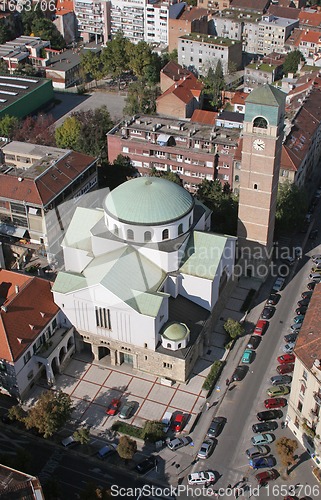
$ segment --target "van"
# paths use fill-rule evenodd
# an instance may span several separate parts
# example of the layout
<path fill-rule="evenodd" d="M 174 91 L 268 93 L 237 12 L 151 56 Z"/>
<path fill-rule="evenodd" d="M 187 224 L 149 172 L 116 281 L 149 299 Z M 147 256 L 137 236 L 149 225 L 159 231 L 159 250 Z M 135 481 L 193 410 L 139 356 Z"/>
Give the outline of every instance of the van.
<path fill-rule="evenodd" d="M 107 445 L 100 449 L 97 454 L 97 457 L 102 460 L 106 459 L 107 457 L 116 451 L 116 444 L 107 444 Z"/>

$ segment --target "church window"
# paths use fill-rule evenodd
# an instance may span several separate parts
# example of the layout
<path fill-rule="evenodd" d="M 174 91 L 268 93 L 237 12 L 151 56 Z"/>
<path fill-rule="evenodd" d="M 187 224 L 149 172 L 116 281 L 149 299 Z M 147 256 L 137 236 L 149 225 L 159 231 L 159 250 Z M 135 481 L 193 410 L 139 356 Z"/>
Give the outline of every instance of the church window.
<path fill-rule="evenodd" d="M 177 347 L 178 349 L 181 348 L 181 343 L 179 343 Z"/>
<path fill-rule="evenodd" d="M 144 234 L 144 242 L 148 242 L 151 241 L 151 233 L 150 231 L 146 231 Z"/>
<path fill-rule="evenodd" d="M 258 188 L 257 184 L 254 184 L 254 189 L 257 190 Z"/>
<path fill-rule="evenodd" d="M 95 307 L 96 322 L 96 326 L 98 327 L 105 328 L 109 330 L 111 330 L 110 311 L 110 310 L 105 308 Z"/>
<path fill-rule="evenodd" d="M 117 225 L 114 225 L 114 233 L 117 237 L 119 234 L 119 229 Z"/>
<path fill-rule="evenodd" d="M 168 229 L 164 229 L 162 233 L 162 240 L 170 239 L 169 238 L 169 233 Z"/>
<path fill-rule="evenodd" d="M 266 119 L 263 117 L 258 117 L 254 119 L 253 126 L 254 127 L 267 129 L 268 124 Z"/>
<path fill-rule="evenodd" d="M 178 235 L 179 235 L 183 233 L 183 224 L 181 223 L 178 227 Z"/>
<path fill-rule="evenodd" d="M 127 239 L 130 240 L 134 240 L 134 234 L 133 230 L 129 229 L 127 231 Z"/>
<path fill-rule="evenodd" d="M 167 343 L 167 348 L 171 349 L 171 344 L 169 343 Z"/>

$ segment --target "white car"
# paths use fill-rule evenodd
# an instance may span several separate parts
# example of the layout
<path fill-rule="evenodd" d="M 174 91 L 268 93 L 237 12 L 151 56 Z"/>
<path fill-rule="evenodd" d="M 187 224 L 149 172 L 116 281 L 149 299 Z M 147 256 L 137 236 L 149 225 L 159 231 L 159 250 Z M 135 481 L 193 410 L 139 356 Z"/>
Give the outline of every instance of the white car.
<path fill-rule="evenodd" d="M 200 472 L 192 473 L 187 476 L 189 486 L 190 485 L 199 484 L 214 483 L 215 481 L 215 475 L 213 472 L 209 471 L 203 472 L 204 471 Z"/>
<path fill-rule="evenodd" d="M 281 277 L 279 277 L 275 282 L 272 289 L 275 292 L 279 292 L 282 288 L 284 284 L 285 280 L 285 278 Z"/>
<path fill-rule="evenodd" d="M 321 262 L 321 254 L 316 254 L 312 256 L 312 259 L 314 262 L 319 261 Z"/>
<path fill-rule="evenodd" d="M 318 282 L 321 280 L 321 274 L 319 273 L 310 273 L 309 276 L 309 280 L 315 281 Z"/>
<path fill-rule="evenodd" d="M 189 440 L 185 437 L 178 437 L 171 440 L 167 440 L 166 443 L 169 449 L 173 451 L 175 451 L 180 448 L 187 445 L 189 442 Z"/>
<path fill-rule="evenodd" d="M 210 454 L 213 448 L 214 442 L 212 439 L 205 439 L 202 444 L 198 452 L 197 457 L 201 459 L 207 459 Z"/>
<path fill-rule="evenodd" d="M 293 353 L 292 352 L 294 348 L 295 344 L 295 343 L 288 343 L 283 346 L 283 352 L 287 354 Z"/>

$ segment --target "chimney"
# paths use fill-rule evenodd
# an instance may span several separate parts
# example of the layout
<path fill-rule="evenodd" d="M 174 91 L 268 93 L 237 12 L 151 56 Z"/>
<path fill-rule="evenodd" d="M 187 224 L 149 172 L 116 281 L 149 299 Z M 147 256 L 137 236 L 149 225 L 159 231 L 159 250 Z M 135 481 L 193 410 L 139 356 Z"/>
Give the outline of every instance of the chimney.
<path fill-rule="evenodd" d="M 19 286 L 17 285 L 15 285 L 15 293 L 18 294 L 19 292 Z"/>
<path fill-rule="evenodd" d="M 35 329 L 35 326 L 31 324 L 29 324 L 30 329 L 33 330 Z"/>
<path fill-rule="evenodd" d="M 40 311 L 40 314 L 43 319 L 46 315 L 45 314 L 45 313 Z"/>
<path fill-rule="evenodd" d="M 2 304 L 1 309 L 2 311 L 6 313 L 7 311 L 7 306 L 3 305 Z"/>

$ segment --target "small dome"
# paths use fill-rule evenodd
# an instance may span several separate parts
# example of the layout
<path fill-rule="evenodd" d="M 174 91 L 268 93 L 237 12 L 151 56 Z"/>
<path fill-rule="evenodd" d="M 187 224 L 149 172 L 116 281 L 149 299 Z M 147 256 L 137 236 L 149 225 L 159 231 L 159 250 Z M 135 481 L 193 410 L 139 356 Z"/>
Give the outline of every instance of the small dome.
<path fill-rule="evenodd" d="M 176 220 L 181 218 L 190 212 L 194 205 L 194 200 L 191 194 L 186 190 L 174 182 L 165 179 L 154 177 L 138 177 L 122 184 L 110 192 L 107 196 L 104 203 L 104 207 L 107 213 L 121 221 L 136 224 L 156 225 Z"/>
<path fill-rule="evenodd" d="M 187 326 L 185 324 L 176 322 L 171 322 L 164 330 L 162 334 L 163 337 L 169 340 L 177 342 L 178 341 L 185 339 L 189 334 L 189 330 Z"/>

